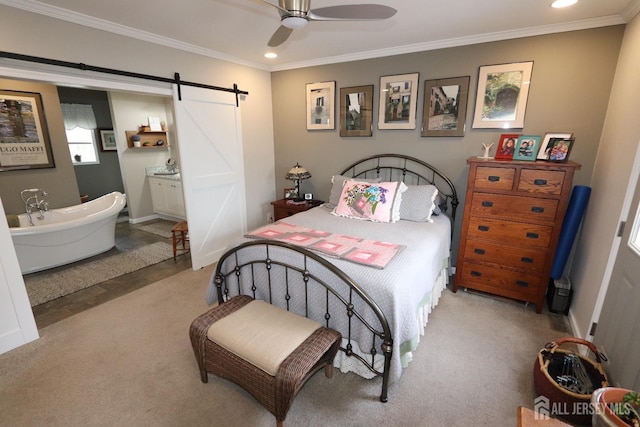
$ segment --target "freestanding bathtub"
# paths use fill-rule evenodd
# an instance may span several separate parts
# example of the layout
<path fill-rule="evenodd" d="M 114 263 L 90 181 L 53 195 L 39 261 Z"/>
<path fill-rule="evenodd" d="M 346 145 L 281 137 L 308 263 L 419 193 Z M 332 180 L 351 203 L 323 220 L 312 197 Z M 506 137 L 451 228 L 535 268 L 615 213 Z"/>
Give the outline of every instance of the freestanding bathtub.
<path fill-rule="evenodd" d="M 119 192 L 113 192 L 88 202 L 64 208 L 55 209 L 45 212 L 43 221 L 38 219 L 39 211 L 32 212 L 34 227 L 30 225 L 26 213 L 19 215 L 20 227 L 10 228 L 10 232 L 19 262 L 22 274 L 35 272 L 70 263 L 96 255 L 111 249 L 115 244 L 115 226 L 118 214 L 124 207 L 126 202 L 126 196 Z"/>

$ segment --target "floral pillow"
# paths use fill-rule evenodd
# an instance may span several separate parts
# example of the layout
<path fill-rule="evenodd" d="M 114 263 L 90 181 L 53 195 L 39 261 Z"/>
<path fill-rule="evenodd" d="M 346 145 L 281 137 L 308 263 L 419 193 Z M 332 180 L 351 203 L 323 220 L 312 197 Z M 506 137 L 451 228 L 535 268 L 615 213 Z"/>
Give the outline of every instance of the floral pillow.
<path fill-rule="evenodd" d="M 332 184 L 332 188 L 330 194 L 328 203 L 334 208 L 339 202 L 344 184 L 347 180 L 351 180 L 365 182 L 373 182 L 377 183 L 382 180 L 378 178 L 367 179 L 361 178 L 351 178 L 347 176 L 341 175 L 334 175 L 331 180 Z"/>
<path fill-rule="evenodd" d="M 332 212 L 334 215 L 377 222 L 395 222 L 399 220 L 402 194 L 407 188 L 405 184 L 400 182 L 391 182 L 369 183 L 351 180 L 347 180 L 344 184 L 340 199 L 336 207 Z"/>

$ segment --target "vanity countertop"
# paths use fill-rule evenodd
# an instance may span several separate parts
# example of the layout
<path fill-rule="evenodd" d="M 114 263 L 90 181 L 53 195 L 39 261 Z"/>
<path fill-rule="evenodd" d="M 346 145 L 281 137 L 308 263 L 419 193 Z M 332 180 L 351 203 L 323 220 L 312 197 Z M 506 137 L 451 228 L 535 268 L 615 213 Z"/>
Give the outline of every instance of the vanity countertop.
<path fill-rule="evenodd" d="M 165 166 L 154 166 L 150 167 L 145 168 L 147 176 L 152 177 L 167 179 L 177 181 L 181 181 L 181 175 L 179 171 L 172 171 Z"/>

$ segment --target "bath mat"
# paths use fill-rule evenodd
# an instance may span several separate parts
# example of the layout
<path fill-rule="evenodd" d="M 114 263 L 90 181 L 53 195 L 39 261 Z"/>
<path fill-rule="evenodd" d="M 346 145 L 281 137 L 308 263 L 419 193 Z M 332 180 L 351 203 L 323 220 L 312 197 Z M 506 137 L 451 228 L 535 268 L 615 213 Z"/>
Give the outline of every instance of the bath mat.
<path fill-rule="evenodd" d="M 72 268 L 50 273 L 36 273 L 32 276 L 28 275 L 24 277 L 26 287 L 32 307 L 89 287 L 97 284 L 160 262 L 173 257 L 173 250 L 172 245 L 164 242 L 158 242 L 141 248 L 125 252 Z"/>
<path fill-rule="evenodd" d="M 177 222 L 162 220 L 146 225 L 141 225 L 137 227 L 140 230 L 150 233 L 158 235 L 165 238 L 171 238 L 172 236 L 171 229 Z"/>

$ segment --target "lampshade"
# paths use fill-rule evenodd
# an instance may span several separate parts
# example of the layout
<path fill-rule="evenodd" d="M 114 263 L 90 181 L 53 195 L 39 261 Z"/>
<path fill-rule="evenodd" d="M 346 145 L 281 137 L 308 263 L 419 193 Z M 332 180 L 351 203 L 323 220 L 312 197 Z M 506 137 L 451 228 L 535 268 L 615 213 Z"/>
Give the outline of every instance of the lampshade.
<path fill-rule="evenodd" d="M 289 170 L 285 177 L 285 179 L 291 180 L 295 181 L 295 191 L 297 200 L 301 200 L 300 195 L 300 181 L 311 177 L 311 173 L 297 163 L 294 167 Z"/>
<path fill-rule="evenodd" d="M 285 179 L 292 180 L 302 180 L 310 178 L 312 176 L 310 172 L 297 163 L 294 167 L 289 170 L 285 177 Z"/>

